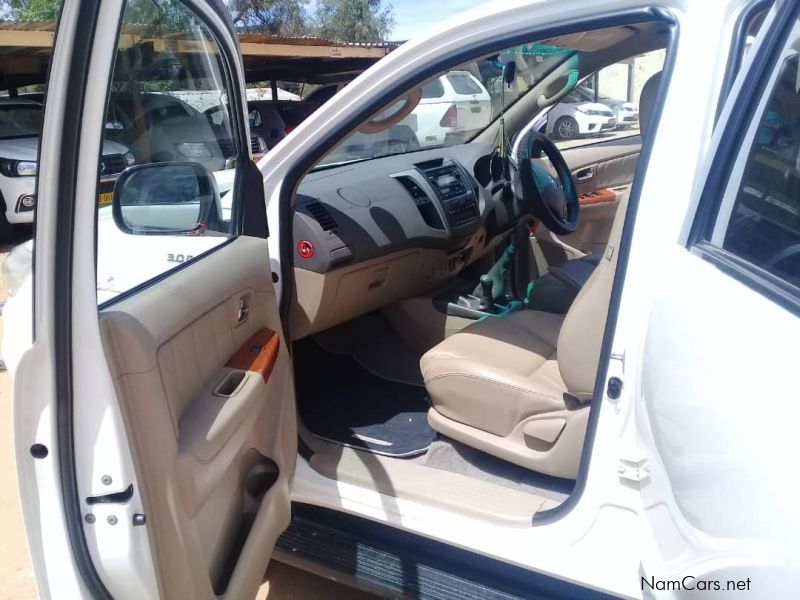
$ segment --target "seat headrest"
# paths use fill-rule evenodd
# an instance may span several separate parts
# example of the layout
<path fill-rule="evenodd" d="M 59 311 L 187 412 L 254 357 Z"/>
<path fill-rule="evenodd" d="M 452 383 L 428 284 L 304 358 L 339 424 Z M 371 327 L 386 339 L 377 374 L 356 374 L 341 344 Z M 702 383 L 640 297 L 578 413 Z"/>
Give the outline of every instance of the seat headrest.
<path fill-rule="evenodd" d="M 642 135 L 649 135 L 652 116 L 663 72 L 659 72 L 650 77 L 643 87 L 640 97 L 639 104 L 639 117 L 640 131 Z"/>

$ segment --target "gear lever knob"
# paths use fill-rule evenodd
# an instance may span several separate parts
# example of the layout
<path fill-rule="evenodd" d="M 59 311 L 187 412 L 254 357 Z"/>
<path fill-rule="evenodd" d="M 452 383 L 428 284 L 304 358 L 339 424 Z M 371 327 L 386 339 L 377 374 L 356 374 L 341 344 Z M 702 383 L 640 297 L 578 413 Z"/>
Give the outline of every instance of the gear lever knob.
<path fill-rule="evenodd" d="M 494 308 L 494 303 L 493 290 L 494 280 L 490 275 L 485 274 L 480 277 L 480 281 L 482 296 L 480 300 L 480 310 L 492 312 Z"/>
<path fill-rule="evenodd" d="M 480 282 L 484 296 L 489 298 L 493 298 L 493 286 L 494 282 L 492 276 L 485 274 L 480 277 Z"/>

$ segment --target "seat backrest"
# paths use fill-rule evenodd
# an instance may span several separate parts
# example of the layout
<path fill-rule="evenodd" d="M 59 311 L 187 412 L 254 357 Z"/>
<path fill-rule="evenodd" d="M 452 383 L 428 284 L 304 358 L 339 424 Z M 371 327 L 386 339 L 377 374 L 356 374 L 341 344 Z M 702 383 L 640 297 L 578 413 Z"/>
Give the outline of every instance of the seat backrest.
<path fill-rule="evenodd" d="M 557 350 L 557 356 L 560 372 L 569 393 L 582 402 L 591 401 L 600 360 L 600 354 L 614 279 L 623 227 L 627 210 L 627 195 L 619 203 L 604 255 L 594 272 L 578 294 L 566 316 L 559 335 Z M 650 135 L 650 124 L 661 77 L 660 72 L 651 77 L 644 86 L 640 98 L 640 126 L 642 136 Z"/>
<path fill-rule="evenodd" d="M 261 130 L 263 132 L 268 149 L 271 149 L 286 136 L 286 125 L 276 106 L 269 104 L 264 104 L 260 109 L 262 121 Z"/>

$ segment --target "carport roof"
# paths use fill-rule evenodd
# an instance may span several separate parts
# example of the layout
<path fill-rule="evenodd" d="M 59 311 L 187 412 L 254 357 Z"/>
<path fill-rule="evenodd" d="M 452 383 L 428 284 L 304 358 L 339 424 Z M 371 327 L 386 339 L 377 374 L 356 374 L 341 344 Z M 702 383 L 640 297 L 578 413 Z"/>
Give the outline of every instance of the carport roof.
<path fill-rule="evenodd" d="M 275 80 L 319 83 L 349 80 L 398 47 L 402 42 L 378 42 L 362 43 L 333 41 L 315 37 L 294 37 L 278 36 L 255 32 L 240 32 L 239 40 L 247 82 Z M 0 81 L 19 86 L 40 82 L 45 74 L 56 25 L 54 21 L 0 21 Z M 123 29 L 123 34 L 141 34 L 154 31 L 151 26 L 130 24 Z M 164 35 L 180 40 L 179 34 L 165 30 Z M 189 40 L 186 51 L 191 51 Z"/>

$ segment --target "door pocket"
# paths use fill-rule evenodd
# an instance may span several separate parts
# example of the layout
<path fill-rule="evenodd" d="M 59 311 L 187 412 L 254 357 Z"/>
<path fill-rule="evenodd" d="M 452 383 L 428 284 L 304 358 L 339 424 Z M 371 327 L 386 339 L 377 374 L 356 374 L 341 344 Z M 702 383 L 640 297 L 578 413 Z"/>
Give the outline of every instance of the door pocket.
<path fill-rule="evenodd" d="M 248 377 L 247 373 L 242 371 L 235 371 L 227 374 L 227 375 L 218 386 L 213 393 L 215 396 L 222 397 L 230 397 L 235 395 L 242 389 L 246 382 Z"/>

